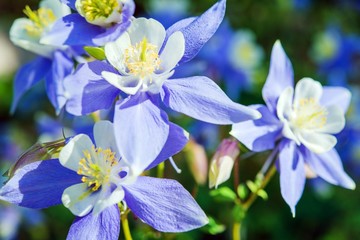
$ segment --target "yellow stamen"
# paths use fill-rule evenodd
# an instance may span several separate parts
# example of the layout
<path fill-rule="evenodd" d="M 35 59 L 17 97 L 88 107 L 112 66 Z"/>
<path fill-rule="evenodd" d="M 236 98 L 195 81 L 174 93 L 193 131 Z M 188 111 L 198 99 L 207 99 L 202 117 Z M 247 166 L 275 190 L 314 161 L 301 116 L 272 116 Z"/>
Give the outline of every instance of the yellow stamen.
<path fill-rule="evenodd" d="M 298 105 L 295 109 L 295 115 L 291 120 L 292 123 L 299 128 L 314 129 L 318 128 L 322 128 L 326 123 L 327 121 L 327 117 L 328 113 L 327 113 L 326 109 L 319 105 L 317 101 L 316 102 L 314 98 L 305 98 L 299 100 Z"/>
<path fill-rule="evenodd" d="M 150 83 L 151 81 L 151 76 L 154 72 L 160 68 L 161 61 L 158 54 L 158 50 L 156 46 L 148 42 L 145 36 L 142 41 L 136 44 L 125 49 L 124 57 L 125 61 L 125 65 L 128 69 L 129 73 L 141 78 L 150 77 Z"/>
<path fill-rule="evenodd" d="M 87 150 L 83 152 L 84 158 L 80 159 L 79 164 L 79 168 L 77 172 L 79 175 L 83 175 L 81 181 L 87 184 L 91 191 L 96 191 L 104 184 L 108 183 L 109 181 L 111 169 L 113 166 L 117 164 L 117 160 L 115 157 L 115 153 L 108 149 L 96 148 L 92 146 L 91 152 L 87 151 Z"/>
<path fill-rule="evenodd" d="M 26 16 L 31 20 L 31 24 L 26 25 L 25 28 L 29 35 L 31 35 L 37 37 L 41 36 L 44 30 L 56 20 L 56 17 L 51 9 L 45 8 L 41 8 L 36 11 L 30 10 L 32 9 L 28 6 L 27 5 L 23 11 Z"/>
<path fill-rule="evenodd" d="M 87 21 L 91 22 L 99 18 L 108 18 L 118 6 L 119 5 L 117 0 L 81 0 L 80 5 L 80 11 Z M 118 10 L 121 11 L 121 9 Z"/>

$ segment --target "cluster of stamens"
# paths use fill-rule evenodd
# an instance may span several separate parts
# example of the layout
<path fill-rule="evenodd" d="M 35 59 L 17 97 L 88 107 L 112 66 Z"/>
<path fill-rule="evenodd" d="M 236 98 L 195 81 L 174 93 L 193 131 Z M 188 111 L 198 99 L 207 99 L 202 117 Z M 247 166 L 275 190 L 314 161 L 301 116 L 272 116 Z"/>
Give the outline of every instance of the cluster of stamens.
<path fill-rule="evenodd" d="M 81 0 L 81 11 L 86 19 L 90 22 L 102 17 L 104 18 L 108 18 L 118 6 L 119 5 L 117 0 Z M 121 11 L 121 9 L 118 10 Z"/>
<path fill-rule="evenodd" d="M 141 78 L 150 77 L 150 83 L 151 81 L 151 76 L 154 72 L 160 68 L 161 61 L 158 54 L 158 50 L 156 46 L 152 44 L 148 43 L 146 38 L 142 38 L 144 39 L 140 42 L 136 44 L 125 49 L 124 56 L 125 64 L 130 74 L 134 75 Z"/>
<path fill-rule="evenodd" d="M 319 105 L 317 101 L 313 98 L 304 98 L 299 100 L 298 105 L 294 110 L 294 115 L 291 121 L 293 125 L 299 128 L 312 129 L 321 128 L 326 124 L 327 120 L 327 116 L 328 114 L 325 108 Z"/>
<path fill-rule="evenodd" d="M 56 20 L 56 17 L 51 9 L 45 8 L 41 8 L 36 11 L 30 10 L 32 9 L 28 6 L 27 5 L 23 11 L 26 16 L 31 20 L 31 24 L 26 25 L 25 28 L 29 35 L 40 37 L 44 30 L 45 29 Z"/>
<path fill-rule="evenodd" d="M 89 188 L 93 191 L 97 191 L 102 185 L 109 182 L 110 175 L 112 167 L 117 164 L 117 160 L 115 157 L 115 153 L 109 149 L 95 148 L 93 145 L 90 151 L 83 151 L 84 156 L 79 163 L 79 168 L 77 172 L 79 175 L 83 175 L 81 181 L 87 184 Z"/>

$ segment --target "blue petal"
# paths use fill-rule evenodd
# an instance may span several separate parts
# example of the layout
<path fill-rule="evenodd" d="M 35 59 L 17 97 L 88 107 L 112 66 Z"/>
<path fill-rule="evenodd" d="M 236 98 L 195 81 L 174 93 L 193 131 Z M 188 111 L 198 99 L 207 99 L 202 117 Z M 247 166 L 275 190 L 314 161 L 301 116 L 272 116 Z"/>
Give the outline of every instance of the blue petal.
<path fill-rule="evenodd" d="M 345 114 L 350 104 L 351 99 L 351 95 L 350 91 L 345 88 L 341 87 L 329 87 L 325 86 L 324 88 L 323 86 L 323 92 L 322 96 L 320 100 L 321 105 L 326 106 L 336 105 L 340 107 L 344 113 Z"/>
<path fill-rule="evenodd" d="M 302 195 L 304 189 L 306 177 L 305 172 L 304 160 L 302 155 L 299 151 L 294 141 L 285 140 L 280 143 L 279 162 L 280 180 L 280 184 L 281 192 L 282 196 L 291 209 L 293 216 L 295 216 L 295 207 Z"/>
<path fill-rule="evenodd" d="M 183 57 L 179 63 L 187 62 L 194 58 L 206 42 L 211 38 L 218 28 L 223 19 L 225 14 L 226 4 L 226 0 L 220 0 L 200 16 L 196 18 L 189 18 L 176 23 L 170 27 L 167 31 L 167 38 L 173 33 L 177 31 L 181 31 L 185 38 L 185 52 Z"/>
<path fill-rule="evenodd" d="M 115 134 L 120 154 L 136 173 L 134 174 L 139 174 L 150 165 L 160 153 L 164 146 L 169 136 L 169 125 L 166 113 L 155 104 L 146 93 L 141 93 L 129 97 L 117 105 L 115 109 L 114 122 Z"/>
<path fill-rule="evenodd" d="M 258 110 L 262 114 L 262 118 L 252 121 L 247 121 L 239 123 L 233 125 L 230 134 L 236 138 L 252 151 L 259 152 L 271 149 L 273 149 L 277 140 L 281 135 L 282 125 L 280 121 L 271 113 L 269 111 L 267 107 L 263 105 L 253 105 L 249 107 Z"/>
<path fill-rule="evenodd" d="M 293 87 L 294 83 L 294 77 L 292 65 L 285 52 L 281 45 L 280 41 L 276 41 L 273 47 L 271 55 L 270 69 L 264 86 L 262 92 L 263 98 L 267 105 L 269 109 L 272 113 L 276 113 L 277 101 L 279 97 L 283 90 L 289 86 Z"/>
<path fill-rule="evenodd" d="M 166 80 L 164 83 L 164 103 L 172 109 L 190 116 L 199 120 L 216 124 L 231 124 L 243 121 L 255 119 L 260 117 L 260 115 L 257 111 L 239 104 L 235 103 L 230 99 L 226 95 L 219 86 L 215 84 L 212 80 L 206 77 L 200 76 L 187 78 Z"/>
<path fill-rule="evenodd" d="M 306 149 L 305 151 L 306 155 L 306 161 L 309 165 L 312 170 L 320 177 L 332 184 L 341 186 L 345 188 L 351 189 L 355 189 L 355 183 L 345 172 L 342 165 L 341 160 L 336 150 L 334 149 L 322 154 L 316 154 Z"/>
<path fill-rule="evenodd" d="M 103 71 L 116 72 L 110 65 L 100 61 L 94 61 L 88 63 L 82 64 L 73 75 L 68 76 L 64 81 L 65 89 L 70 95 L 66 104 L 66 110 L 70 113 L 78 116 L 87 114 L 102 109 L 107 109 L 111 107 L 115 99 L 121 91 L 114 87 L 101 77 L 101 72 Z"/>
<path fill-rule="evenodd" d="M 46 78 L 46 88 L 47 94 L 51 102 L 55 109 L 58 115 L 60 111 L 65 104 L 66 100 L 64 85 L 63 81 L 65 77 L 69 75 L 72 71 L 74 65 L 72 60 L 64 53 L 60 51 L 56 51 L 53 55 L 53 62 L 51 66 L 51 73 L 48 74 Z"/>
<path fill-rule="evenodd" d="M 205 214 L 187 190 L 183 188 L 181 184 L 174 180 L 162 179 L 147 177 L 138 177 L 137 181 L 133 184 L 129 186 L 124 186 L 125 194 L 125 200 L 129 208 L 144 222 L 159 231 L 166 232 L 182 232 L 191 230 L 203 226 L 209 222 Z"/>
<path fill-rule="evenodd" d="M 106 29 L 99 26 L 88 23 L 82 16 L 76 13 L 72 13 L 56 21 L 50 31 L 45 34 L 41 39 L 41 44 L 48 44 L 57 46 L 66 45 L 74 46 L 83 45 L 92 46 L 96 44 L 93 41 L 94 38 L 104 33 Z"/>
<path fill-rule="evenodd" d="M 47 58 L 42 57 L 38 57 L 33 61 L 22 66 L 17 73 L 14 79 L 14 93 L 13 100 L 11 108 L 11 113 L 15 113 L 14 112 L 19 101 L 23 94 L 38 82 L 45 77 L 48 73 L 51 66 L 51 60 Z"/>
<path fill-rule="evenodd" d="M 45 208 L 55 205 L 61 204 L 61 197 L 64 190 L 70 186 L 81 182 L 81 177 L 77 173 L 62 166 L 57 159 L 50 160 L 38 161 L 27 165 L 17 170 L 15 174 L 0 190 L 0 199 L 15 204 L 25 207 L 38 209 Z"/>
<path fill-rule="evenodd" d="M 75 5 L 76 0 L 61 0 L 59 1 L 65 4 L 74 10 L 77 11 Z"/>
<path fill-rule="evenodd" d="M 114 205 L 103 210 L 100 214 L 95 216 L 91 212 L 86 216 L 81 218 L 77 217 L 71 226 L 66 240 L 77 240 L 81 239 L 92 240 L 116 240 L 119 238 L 120 230 L 120 213 L 117 205 Z"/>
<path fill-rule="evenodd" d="M 189 139 L 188 133 L 183 129 L 175 124 L 174 124 L 170 122 L 169 125 L 170 126 L 169 131 L 169 135 L 165 144 L 161 152 L 160 153 L 152 163 L 148 166 L 146 170 L 150 169 L 156 166 L 160 163 L 168 159 L 179 152 L 184 148 L 187 143 Z"/>
<path fill-rule="evenodd" d="M 118 39 L 121 34 L 125 32 L 132 22 L 128 21 L 120 24 L 115 24 L 115 25 L 111 27 L 106 29 L 104 33 L 98 34 L 98 35 L 93 37 L 92 42 L 94 43 L 91 45 L 102 46 L 106 44 L 106 43 L 114 41 Z"/>

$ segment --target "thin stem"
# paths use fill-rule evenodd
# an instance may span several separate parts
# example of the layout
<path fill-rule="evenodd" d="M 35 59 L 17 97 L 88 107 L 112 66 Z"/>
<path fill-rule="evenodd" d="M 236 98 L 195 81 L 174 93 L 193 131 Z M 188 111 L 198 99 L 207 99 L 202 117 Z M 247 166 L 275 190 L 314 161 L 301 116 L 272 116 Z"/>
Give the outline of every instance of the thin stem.
<path fill-rule="evenodd" d="M 237 190 L 239 183 L 239 160 L 237 159 L 235 159 L 233 170 L 234 172 L 234 189 L 237 194 Z"/>
<path fill-rule="evenodd" d="M 233 240 L 240 240 L 241 238 L 241 223 L 239 222 L 234 222 L 232 232 L 233 236 Z"/>
<path fill-rule="evenodd" d="M 259 188 L 259 190 L 262 189 L 264 189 L 272 178 L 276 172 L 276 168 L 275 164 L 273 164 L 267 173 L 264 177 L 264 178 Z M 253 192 L 255 193 L 252 193 L 245 203 L 244 202 L 242 206 L 246 212 L 257 198 L 258 196 L 257 192 Z"/>
<path fill-rule="evenodd" d="M 125 238 L 125 240 L 132 240 L 132 238 L 129 226 L 128 217 L 127 219 L 128 214 L 126 213 L 121 215 L 121 221 L 124 234 Z"/>

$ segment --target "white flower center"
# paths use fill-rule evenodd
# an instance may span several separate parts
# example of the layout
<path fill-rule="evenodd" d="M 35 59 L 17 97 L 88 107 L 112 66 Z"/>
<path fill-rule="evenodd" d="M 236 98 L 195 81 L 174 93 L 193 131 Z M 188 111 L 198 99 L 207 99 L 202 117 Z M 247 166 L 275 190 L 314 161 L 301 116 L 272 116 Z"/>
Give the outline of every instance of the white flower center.
<path fill-rule="evenodd" d="M 122 10 L 122 4 L 119 4 L 119 0 L 77 0 L 75 4 L 76 8 L 80 14 L 85 18 L 87 22 L 97 25 L 106 27 L 111 25 L 111 20 L 118 21 L 116 18 L 112 19 L 115 15 L 120 15 Z"/>
<path fill-rule="evenodd" d="M 102 185 L 109 183 L 111 171 L 113 167 L 119 163 L 115 157 L 115 153 L 109 149 L 95 148 L 93 145 L 90 151 L 83 151 L 84 157 L 79 162 L 79 168 L 77 172 L 79 175 L 83 175 L 81 181 L 87 184 L 89 188 L 93 191 L 97 191 Z"/>
<path fill-rule="evenodd" d="M 319 105 L 319 103 L 313 98 L 301 98 L 296 104 L 293 113 L 290 117 L 290 122 L 293 127 L 300 129 L 317 129 L 321 128 L 326 125 L 327 119 L 328 114 L 325 108 Z"/>
<path fill-rule="evenodd" d="M 124 56 L 125 64 L 130 74 L 134 75 L 142 79 L 148 77 L 149 77 L 151 83 L 151 75 L 157 70 L 159 70 L 161 61 L 158 54 L 158 49 L 155 45 L 148 43 L 147 39 L 144 37 L 142 41 L 133 45 L 132 45 L 125 49 Z"/>
<path fill-rule="evenodd" d="M 56 18 L 53 11 L 51 9 L 45 8 L 40 8 L 36 11 L 31 10 L 29 6 L 28 7 L 27 5 L 23 11 L 26 16 L 31 20 L 31 24 L 25 25 L 25 29 L 30 36 L 36 37 L 40 37 L 46 28 L 50 25 L 55 22 Z"/>

